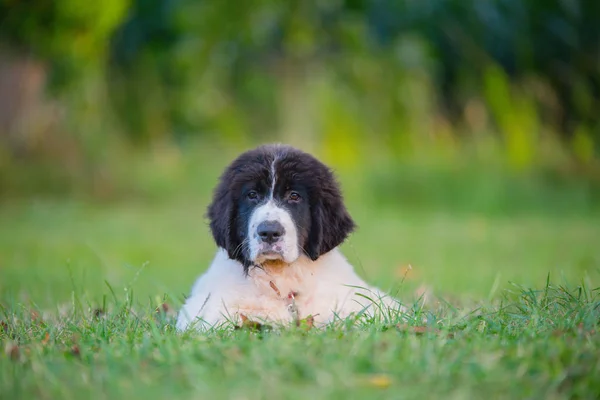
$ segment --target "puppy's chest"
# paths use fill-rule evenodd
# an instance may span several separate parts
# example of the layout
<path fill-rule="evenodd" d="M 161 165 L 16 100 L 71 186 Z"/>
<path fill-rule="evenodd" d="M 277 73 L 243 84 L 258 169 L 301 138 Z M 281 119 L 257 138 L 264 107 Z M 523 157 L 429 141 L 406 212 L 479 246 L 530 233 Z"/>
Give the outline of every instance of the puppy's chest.
<path fill-rule="evenodd" d="M 240 313 L 245 311 L 251 314 L 255 313 L 270 319 L 285 320 L 291 320 L 305 317 L 311 314 L 318 285 L 310 272 L 300 272 L 292 270 L 286 271 L 269 271 L 260 270 L 252 272 L 248 277 L 255 288 L 256 297 L 252 299 L 246 298 L 239 306 Z"/>

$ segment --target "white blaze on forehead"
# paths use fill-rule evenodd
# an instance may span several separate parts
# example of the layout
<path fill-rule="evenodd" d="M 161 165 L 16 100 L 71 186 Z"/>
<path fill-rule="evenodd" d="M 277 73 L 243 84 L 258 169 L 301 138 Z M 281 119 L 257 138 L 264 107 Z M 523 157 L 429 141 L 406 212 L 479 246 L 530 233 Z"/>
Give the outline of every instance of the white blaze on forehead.
<path fill-rule="evenodd" d="M 271 180 L 271 186 L 269 198 L 271 202 L 273 199 L 275 189 L 276 181 L 276 173 L 275 164 L 277 160 L 277 155 L 275 154 L 272 162 L 270 166 Z"/>
<path fill-rule="evenodd" d="M 277 181 L 276 164 L 280 159 L 284 158 L 289 150 L 289 146 L 281 144 L 277 144 L 273 146 L 272 154 L 273 152 L 273 159 L 270 165 L 270 171 L 271 185 L 270 192 L 268 198 L 273 201 L 274 196 L 276 183 Z"/>
<path fill-rule="evenodd" d="M 285 209 L 278 206 L 272 199 L 257 207 L 250 218 L 248 225 L 249 248 L 250 252 L 249 256 L 252 261 L 256 261 L 260 257 L 263 244 L 259 237 L 257 229 L 262 222 L 269 221 L 279 222 L 285 230 L 283 237 L 273 246 L 280 248 L 282 253 L 283 261 L 290 263 L 296 260 L 299 256 L 297 229 L 289 212 Z"/>

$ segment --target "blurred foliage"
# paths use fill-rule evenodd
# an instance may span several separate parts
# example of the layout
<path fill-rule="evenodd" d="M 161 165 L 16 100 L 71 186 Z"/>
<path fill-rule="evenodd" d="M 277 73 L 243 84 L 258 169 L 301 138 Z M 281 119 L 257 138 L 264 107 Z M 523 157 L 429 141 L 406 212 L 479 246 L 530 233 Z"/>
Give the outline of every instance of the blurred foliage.
<path fill-rule="evenodd" d="M 474 99 L 483 98 L 510 146 L 515 146 L 521 129 L 531 136 L 539 129 L 531 115 L 538 114 L 546 120 L 551 119 L 558 132 L 570 135 L 582 125 L 587 126 L 590 135 L 598 136 L 599 128 L 597 114 L 600 85 L 600 32 L 597 28 L 600 6 L 598 2 L 569 0 L 531 1 L 502 0 L 481 2 L 476 0 L 400 1 L 371 1 L 293 2 L 257 1 L 240 3 L 229 1 L 157 1 L 139 0 L 134 3 L 127 21 L 117 32 L 113 44 L 113 66 L 121 72 L 135 70 L 166 92 L 168 119 L 174 131 L 201 132 L 207 122 L 220 121 L 219 115 L 231 113 L 245 122 L 239 129 L 257 131 L 275 127 L 274 99 L 283 100 L 288 85 L 301 86 L 326 74 L 325 80 L 337 90 L 370 105 L 374 95 L 395 114 L 411 114 L 415 102 L 428 100 L 435 104 L 416 104 L 438 109 L 454 122 L 460 120 L 465 106 Z M 411 128 L 409 121 L 391 121 L 392 127 Z M 420 99 L 414 95 L 429 96 L 423 85 L 436 88 L 430 99 Z M 511 83 L 521 86 L 525 94 L 512 94 Z M 520 114 L 528 114 L 530 121 L 511 115 L 515 110 Z M 213 128 L 220 132 L 229 130 L 217 124 Z"/>
<path fill-rule="evenodd" d="M 215 146 L 234 144 L 239 147 L 260 141 L 277 140 L 303 145 L 342 169 L 373 160 L 399 165 L 423 153 L 434 162 L 456 164 L 469 155 L 492 164 L 491 153 L 512 170 L 528 170 L 539 167 L 597 178 L 600 137 L 600 29 L 600 3 L 592 0 L 421 0 L 253 1 L 213 0 L 114 0 L 88 4 L 71 0 L 43 1 L 0 0 L 0 82 L 2 64 L 16 65 L 23 60 L 33 60 L 42 66 L 44 86 L 51 89 L 38 103 L 55 105 L 47 114 L 59 115 L 41 127 L 13 122 L 17 118 L 45 120 L 37 114 L 40 104 L 20 107 L 27 111 L 0 118 L 0 185 L 19 187 L 19 170 L 56 170 L 57 182 L 81 180 L 96 188 L 127 167 L 117 167 L 115 160 L 127 164 L 131 149 L 158 146 L 164 149 L 198 140 Z M 31 192 L 42 186 L 32 177 Z"/>
<path fill-rule="evenodd" d="M 128 0 L 108 0 L 103 2 L 83 4 L 76 0 L 47 1 L 43 0 L 32 1 L 2 0 L 0 4 L 0 33 L 4 44 L 23 52 L 34 54 L 36 58 L 49 62 L 53 70 L 52 77 L 64 86 L 74 79 L 76 74 L 83 65 L 85 69 L 96 68 L 103 68 L 103 62 L 109 49 L 109 39 L 122 22 L 130 5 Z"/>

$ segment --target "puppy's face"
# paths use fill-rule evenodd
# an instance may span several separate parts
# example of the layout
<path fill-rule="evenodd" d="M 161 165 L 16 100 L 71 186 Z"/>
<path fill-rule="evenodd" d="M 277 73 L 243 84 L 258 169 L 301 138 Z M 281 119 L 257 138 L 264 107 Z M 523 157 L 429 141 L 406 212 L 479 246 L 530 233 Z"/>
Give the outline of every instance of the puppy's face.
<path fill-rule="evenodd" d="M 240 215 L 245 216 L 238 221 L 238 230 L 243 231 L 240 236 L 248 241 L 247 254 L 248 259 L 254 263 L 259 264 L 268 260 L 281 260 L 287 263 L 295 261 L 304 250 L 311 224 L 309 203 L 304 199 L 308 196 L 306 190 L 301 184 L 291 182 L 288 186 L 285 182 L 278 183 L 275 179 L 273 187 L 267 188 L 254 182 L 249 185 L 250 189 L 244 191 L 245 202 L 240 202 Z"/>
<path fill-rule="evenodd" d="M 208 211 L 212 233 L 217 244 L 226 249 L 230 257 L 239 261 L 246 267 L 276 260 L 291 263 L 303 255 L 315 259 L 342 243 L 355 226 L 344 206 L 340 191 L 332 173 L 327 167 L 310 155 L 287 146 L 263 146 L 241 155 L 225 170 Z"/>

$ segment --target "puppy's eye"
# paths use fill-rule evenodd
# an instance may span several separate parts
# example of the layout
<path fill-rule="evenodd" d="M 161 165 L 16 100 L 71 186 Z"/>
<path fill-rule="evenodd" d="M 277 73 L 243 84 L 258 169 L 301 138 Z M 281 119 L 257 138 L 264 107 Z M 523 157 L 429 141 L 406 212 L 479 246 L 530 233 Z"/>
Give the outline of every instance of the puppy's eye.
<path fill-rule="evenodd" d="M 296 192 L 291 192 L 288 197 L 290 201 L 295 202 L 299 201 L 301 198 L 301 196 Z"/>
<path fill-rule="evenodd" d="M 253 190 L 247 193 L 247 198 L 251 200 L 254 200 L 258 198 L 258 193 L 255 191 Z"/>

